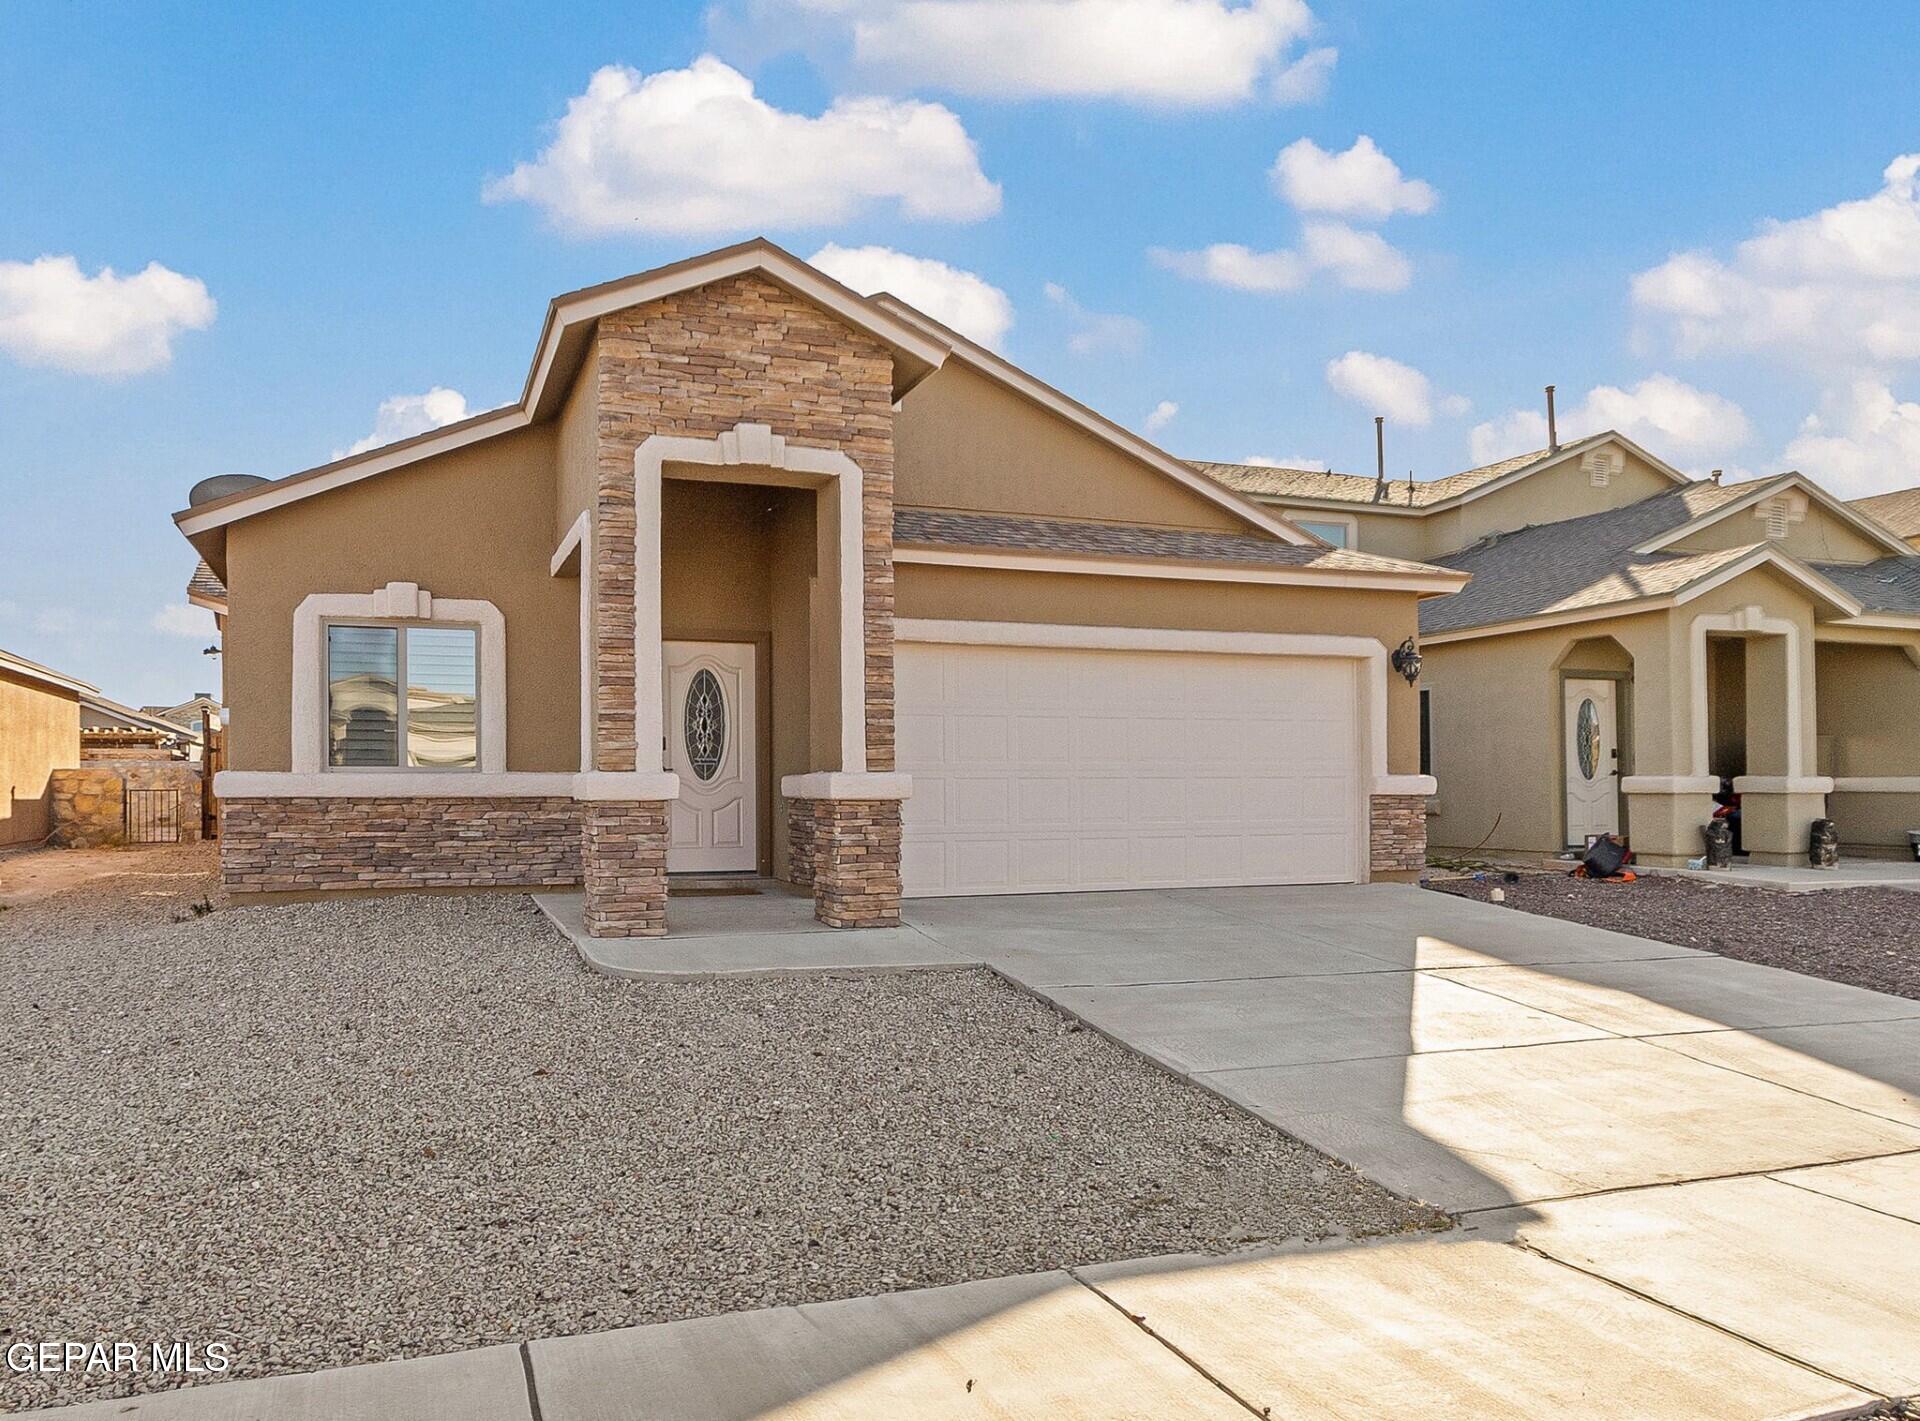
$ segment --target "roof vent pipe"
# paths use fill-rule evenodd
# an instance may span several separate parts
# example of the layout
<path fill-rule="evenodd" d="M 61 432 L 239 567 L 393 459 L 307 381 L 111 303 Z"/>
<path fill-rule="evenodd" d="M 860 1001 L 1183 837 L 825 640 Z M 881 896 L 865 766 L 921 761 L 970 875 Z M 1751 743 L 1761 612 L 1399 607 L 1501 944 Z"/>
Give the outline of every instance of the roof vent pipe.
<path fill-rule="evenodd" d="M 1711 481 L 1717 485 L 1721 483 L 1723 475 L 1723 470 L 1718 468 L 1712 469 L 1710 475 Z"/>
<path fill-rule="evenodd" d="M 1376 484 L 1373 501 L 1377 503 L 1385 500 L 1387 489 L 1384 460 L 1384 416 L 1375 416 L 1376 432 Z"/>
<path fill-rule="evenodd" d="M 1550 384 L 1545 387 L 1548 446 L 1549 453 L 1558 452 L 1559 447 L 1555 409 L 1555 386 Z"/>

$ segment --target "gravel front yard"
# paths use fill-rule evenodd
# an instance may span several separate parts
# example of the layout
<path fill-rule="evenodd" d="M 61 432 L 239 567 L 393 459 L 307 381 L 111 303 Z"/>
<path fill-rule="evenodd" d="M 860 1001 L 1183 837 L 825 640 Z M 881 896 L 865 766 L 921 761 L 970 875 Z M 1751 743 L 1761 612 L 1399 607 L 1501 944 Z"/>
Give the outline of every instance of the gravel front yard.
<path fill-rule="evenodd" d="M 695 984 L 614 983 L 589 974 L 523 896 L 402 899 L 190 912 L 212 889 L 209 851 L 178 851 L 162 868 L 20 902 L 0 913 L 0 1230 L 0 1344 L 51 1340 L 231 1343 L 235 1377 L 432 1353 L 497 1342 L 1276 1238 L 1438 1227 L 1446 1221 L 1141 1060 L 982 972 Z M 128 1393 L 154 1382 L 0 1377 L 0 1410 Z"/>
<path fill-rule="evenodd" d="M 1503 883 L 1495 872 L 1484 883 L 1465 879 L 1433 880 L 1427 888 L 1487 901 L 1493 888 L 1504 888 L 1508 905 L 1523 911 L 1570 920 L 1920 1000 L 1920 894 L 1890 889 L 1855 888 L 1798 894 L 1722 886 L 1673 877 L 1647 876 L 1627 884 L 1577 880 L 1561 874 L 1522 874 L 1516 883 Z"/>

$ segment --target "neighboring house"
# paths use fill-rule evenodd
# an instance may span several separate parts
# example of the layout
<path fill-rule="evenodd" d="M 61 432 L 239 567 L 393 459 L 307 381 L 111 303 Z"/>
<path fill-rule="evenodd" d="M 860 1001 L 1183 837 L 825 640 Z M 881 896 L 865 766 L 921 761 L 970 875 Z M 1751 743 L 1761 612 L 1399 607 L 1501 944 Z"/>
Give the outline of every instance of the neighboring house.
<path fill-rule="evenodd" d="M 52 782 L 54 771 L 77 767 L 81 762 L 80 698 L 96 693 L 91 685 L 0 650 L 0 846 L 41 842 L 52 833 Z"/>
<path fill-rule="evenodd" d="M 117 703 L 93 692 L 81 698 L 80 713 L 82 759 L 89 762 L 140 759 L 197 761 L 200 757 L 201 738 L 197 730 L 191 730 L 173 720 Z"/>
<path fill-rule="evenodd" d="M 1810 821 L 1830 814 L 1851 851 L 1904 851 L 1908 829 L 1920 829 L 1920 740 L 1910 725 L 1920 694 L 1920 557 L 1892 530 L 1795 474 L 1731 485 L 1692 480 L 1618 434 L 1606 433 L 1427 483 L 1385 485 L 1356 476 L 1226 465 L 1199 466 L 1314 531 L 1337 521 L 1349 548 L 1435 562 L 1473 575 L 1466 591 L 1421 606 L 1423 768 L 1439 778 L 1428 835 L 1445 848 L 1553 852 L 1607 832 L 1625 832 L 1643 862 L 1671 864 L 1698 855 L 1722 778 L 1741 794 L 1744 845 L 1758 862 L 1805 862 Z"/>
<path fill-rule="evenodd" d="M 1868 514 L 1895 532 L 1916 549 L 1920 549 L 1920 486 L 1855 500 L 1851 506 Z"/>
<path fill-rule="evenodd" d="M 175 517 L 220 587 L 229 766 L 221 776 L 224 878 L 236 892 L 583 883 L 589 930 L 622 937 L 663 931 L 668 872 L 766 873 L 812 887 L 821 919 L 842 927 L 895 920 L 900 896 L 1403 878 L 1422 865 L 1426 779 L 1418 775 L 1418 698 L 1388 658 L 1416 633 L 1418 601 L 1462 587 L 1465 575 L 1394 557 L 1335 550 L 892 297 L 860 297 L 774 246 L 758 240 L 554 300 L 520 400 L 444 429 L 269 483 L 216 493 Z"/>
<path fill-rule="evenodd" d="M 198 732 L 206 715 L 211 714 L 218 718 L 220 707 L 218 699 L 208 692 L 197 692 L 189 701 L 171 706 L 148 705 L 140 708 L 142 712 L 184 728 Z"/>

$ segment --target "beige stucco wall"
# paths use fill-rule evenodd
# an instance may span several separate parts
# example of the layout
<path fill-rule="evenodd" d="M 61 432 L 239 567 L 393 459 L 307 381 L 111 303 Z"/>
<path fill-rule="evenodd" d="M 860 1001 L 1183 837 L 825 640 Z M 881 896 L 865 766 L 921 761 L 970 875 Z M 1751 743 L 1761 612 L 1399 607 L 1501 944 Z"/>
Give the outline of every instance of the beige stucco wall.
<path fill-rule="evenodd" d="M 1794 557 L 1813 562 L 1865 562 L 1896 554 L 1820 507 L 1810 504 L 1805 519 L 1789 524 L 1787 537 L 1775 544 Z M 1671 545 L 1677 551 L 1710 551 L 1750 545 L 1767 541 L 1765 523 L 1752 509 L 1735 512 Z"/>
<path fill-rule="evenodd" d="M 1357 550 L 1384 556 L 1420 561 L 1428 556 L 1425 519 L 1366 512 L 1362 505 L 1350 510 L 1313 509 L 1294 504 L 1279 502 L 1270 505 L 1283 516 L 1293 519 L 1341 521 L 1350 516 L 1353 524 L 1350 546 Z"/>
<path fill-rule="evenodd" d="M 1920 777 L 1920 737 L 1911 730 L 1911 708 L 1920 703 L 1920 673 L 1905 648 L 1920 645 L 1920 636 L 1883 632 L 1881 644 L 1821 642 L 1817 646 L 1820 773 L 1841 777 Z M 1844 846 L 1905 851 L 1908 830 L 1920 830 L 1920 793 L 1836 793 L 1829 797 L 1829 813 L 1838 824 Z"/>
<path fill-rule="evenodd" d="M 0 672 L 0 845 L 40 841 L 51 832 L 49 789 L 52 771 L 76 767 L 81 763 L 78 694 Z"/>
<path fill-rule="evenodd" d="M 1436 557 L 1465 547 L 1492 532 L 1503 532 L 1537 524 L 1562 521 L 1625 506 L 1675 487 L 1671 480 L 1624 449 L 1624 467 L 1603 487 L 1595 487 L 1576 458 L 1422 519 L 1426 542 L 1421 556 Z"/>
<path fill-rule="evenodd" d="M 300 600 L 313 593 L 368 593 L 392 581 L 415 582 L 436 597 L 491 600 L 504 614 L 507 646 L 508 770 L 565 772 L 579 767 L 577 580 L 551 577 L 555 442 L 552 424 L 499 437 L 240 521 L 228 529 L 227 578 L 232 600 L 223 642 L 233 770 L 289 770 L 293 617 Z"/>
<path fill-rule="evenodd" d="M 895 501 L 898 506 L 1006 513 L 1189 528 L 1246 530 L 1246 520 L 954 359 L 908 394 L 895 418 Z"/>
<path fill-rule="evenodd" d="M 596 426 L 595 381 L 576 377 L 558 416 L 555 438 L 556 466 L 553 544 L 556 548 L 579 516 L 591 506 L 596 474 Z"/>
<path fill-rule="evenodd" d="M 902 564 L 897 568 L 897 615 L 902 618 L 947 619 L 1360 636 L 1376 638 L 1390 651 L 1416 631 L 1416 601 L 1411 593 L 1400 593 L 1042 573 Z M 1390 773 L 1418 772 L 1418 695 L 1399 676 L 1388 674 L 1388 761 Z"/>

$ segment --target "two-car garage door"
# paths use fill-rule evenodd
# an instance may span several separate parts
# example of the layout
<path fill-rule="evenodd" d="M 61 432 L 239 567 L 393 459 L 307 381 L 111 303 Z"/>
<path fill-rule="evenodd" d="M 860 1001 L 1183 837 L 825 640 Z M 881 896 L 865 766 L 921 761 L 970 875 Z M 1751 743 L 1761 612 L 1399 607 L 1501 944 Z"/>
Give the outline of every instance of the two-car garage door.
<path fill-rule="evenodd" d="M 904 812 L 903 878 L 908 897 L 1208 885 L 1346 882 L 1361 877 L 1361 764 L 1356 696 L 1359 662 L 1350 659 L 1039 646 L 903 643 L 895 660 L 898 764 L 914 781 Z"/>

